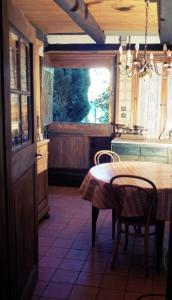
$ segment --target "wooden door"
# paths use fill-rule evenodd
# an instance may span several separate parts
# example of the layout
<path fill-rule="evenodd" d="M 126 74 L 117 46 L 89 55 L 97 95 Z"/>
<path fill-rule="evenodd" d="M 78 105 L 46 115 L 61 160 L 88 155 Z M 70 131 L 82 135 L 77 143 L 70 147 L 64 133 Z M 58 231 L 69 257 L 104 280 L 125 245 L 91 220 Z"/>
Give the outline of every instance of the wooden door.
<path fill-rule="evenodd" d="M 5 98 L 5 92 L 3 88 L 4 84 L 4 68 L 2 63 L 4 60 L 4 49 L 2 41 L 3 41 L 3 32 L 5 23 L 4 20 L 4 15 L 6 15 L 6 11 L 5 0 L 0 1 L 0 268 L 2 276 L 1 275 L 1 280 L 0 299 L 9 299 L 8 288 L 7 282 L 9 282 L 9 274 L 8 270 L 9 268 L 8 264 L 7 247 L 8 244 L 7 239 L 7 218 L 6 214 L 7 210 L 6 203 L 6 188 L 5 167 L 5 129 L 3 120 L 4 112 L 4 103 L 3 99 Z"/>
<path fill-rule="evenodd" d="M 3 16 L 4 20 L 3 35 L 3 51 L 2 55 L 3 59 L 3 73 L 2 90 L 5 94 L 2 100 L 2 104 L 4 104 L 3 124 L 4 132 L 4 142 L 6 145 L 4 161 L 4 172 L 8 194 L 6 195 L 7 217 L 6 222 L 8 245 L 7 254 L 8 252 L 8 297 L 0 299 L 21 300 L 30 299 L 34 285 L 37 279 L 38 263 L 38 252 L 37 213 L 35 190 L 36 166 L 35 168 L 36 156 L 35 122 L 34 97 L 34 76 L 33 78 L 34 57 L 35 31 L 19 11 L 8 2 L 8 11 Z M 2 0 L 2 9 L 4 10 L 8 1 Z M 3 156 L 2 149 L 0 155 Z"/>

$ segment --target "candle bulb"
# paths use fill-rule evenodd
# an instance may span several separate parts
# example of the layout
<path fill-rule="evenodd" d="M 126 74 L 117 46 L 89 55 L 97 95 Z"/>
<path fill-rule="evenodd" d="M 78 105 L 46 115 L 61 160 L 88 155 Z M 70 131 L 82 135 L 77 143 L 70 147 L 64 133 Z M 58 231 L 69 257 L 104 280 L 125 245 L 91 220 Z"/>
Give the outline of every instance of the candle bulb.
<path fill-rule="evenodd" d="M 139 48 L 139 44 L 136 44 L 135 47 L 135 59 L 137 59 Z"/>
<path fill-rule="evenodd" d="M 166 52 L 167 50 L 167 45 L 165 43 L 163 46 L 163 51 Z"/>
<path fill-rule="evenodd" d="M 153 58 L 153 53 L 150 53 L 150 60 L 153 60 L 154 56 Z"/>
<path fill-rule="evenodd" d="M 119 55 L 120 53 L 119 58 L 120 64 L 122 59 L 122 54 L 123 50 L 121 44 L 119 48 Z"/>
<path fill-rule="evenodd" d="M 127 60 L 126 65 L 129 66 L 130 62 L 130 58 L 131 54 L 130 49 L 128 49 L 127 54 Z"/>
<path fill-rule="evenodd" d="M 169 50 L 168 49 L 167 54 L 168 58 L 171 58 L 171 51 Z"/>

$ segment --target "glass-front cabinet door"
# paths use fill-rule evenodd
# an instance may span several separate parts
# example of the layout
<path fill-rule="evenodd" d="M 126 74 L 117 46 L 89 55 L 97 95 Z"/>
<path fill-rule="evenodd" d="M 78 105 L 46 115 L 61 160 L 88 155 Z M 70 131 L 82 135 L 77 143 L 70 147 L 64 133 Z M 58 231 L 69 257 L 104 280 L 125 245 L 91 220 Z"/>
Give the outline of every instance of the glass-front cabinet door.
<path fill-rule="evenodd" d="M 9 36 L 9 41 L 10 49 L 9 47 L 10 65 L 10 84 L 11 106 L 11 123 L 12 145 L 13 149 L 21 147 L 32 142 L 32 128 L 31 115 L 32 111 L 31 98 L 31 91 L 30 68 L 30 47 L 28 42 L 24 39 L 16 32 L 11 28 Z"/>

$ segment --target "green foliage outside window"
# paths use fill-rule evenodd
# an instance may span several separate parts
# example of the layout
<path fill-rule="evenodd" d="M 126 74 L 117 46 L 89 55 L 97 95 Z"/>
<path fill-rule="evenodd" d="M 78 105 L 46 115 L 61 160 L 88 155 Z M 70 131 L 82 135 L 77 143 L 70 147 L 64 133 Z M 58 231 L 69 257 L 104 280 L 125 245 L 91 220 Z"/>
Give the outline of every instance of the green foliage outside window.
<path fill-rule="evenodd" d="M 85 117 L 86 117 L 90 109 L 90 105 L 88 99 L 88 89 L 90 85 L 89 69 L 71 69 L 59 68 L 54 70 L 54 81 L 53 104 L 53 121 L 76 122 L 80 122 Z"/>
<path fill-rule="evenodd" d="M 94 104 L 96 108 L 100 108 L 103 113 L 102 117 L 101 115 L 99 121 L 101 123 L 108 123 L 109 121 L 109 101 L 111 93 L 110 89 L 108 88 L 106 88 L 105 91 L 104 91 L 99 95 L 97 99 L 94 100 Z"/>

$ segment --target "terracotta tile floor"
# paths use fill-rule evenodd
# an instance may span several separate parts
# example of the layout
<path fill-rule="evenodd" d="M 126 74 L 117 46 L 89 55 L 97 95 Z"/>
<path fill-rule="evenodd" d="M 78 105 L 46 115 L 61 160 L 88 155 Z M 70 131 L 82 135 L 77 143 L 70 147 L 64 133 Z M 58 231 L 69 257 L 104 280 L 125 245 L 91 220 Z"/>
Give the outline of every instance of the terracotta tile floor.
<path fill-rule="evenodd" d="M 164 267 L 160 274 L 156 274 L 154 266 L 154 237 L 151 238 L 150 253 L 150 275 L 148 279 L 144 278 L 143 263 L 143 238 L 138 238 L 130 237 L 128 251 L 123 251 L 123 241 L 121 241 L 121 245 L 116 267 L 115 271 L 111 271 L 109 266 L 113 242 L 111 238 L 111 210 L 101 210 L 99 216 L 97 223 L 97 236 L 95 249 L 91 249 L 91 203 L 82 199 L 78 188 L 56 187 L 49 187 L 50 218 L 42 221 L 39 226 L 39 280 L 37 283 L 32 300 L 56 300 L 62 299 L 77 300 L 136 300 L 140 295 L 150 293 L 165 293 L 165 288 L 166 284 Z M 167 247 L 168 224 L 167 222 L 164 243 L 164 254 Z M 143 299 L 165 299 L 165 297 L 149 297 Z"/>

